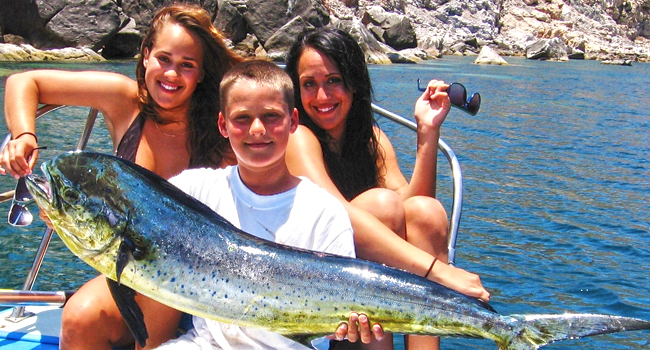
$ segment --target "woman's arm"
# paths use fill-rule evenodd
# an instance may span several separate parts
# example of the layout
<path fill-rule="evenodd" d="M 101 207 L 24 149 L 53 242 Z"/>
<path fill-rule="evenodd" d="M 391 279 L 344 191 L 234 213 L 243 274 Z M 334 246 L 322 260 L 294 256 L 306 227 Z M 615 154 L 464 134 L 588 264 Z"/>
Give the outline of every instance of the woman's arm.
<path fill-rule="evenodd" d="M 349 203 L 338 190 L 327 173 L 323 158 L 320 144 L 312 132 L 304 126 L 299 126 L 297 131 L 291 135 L 287 149 L 286 159 L 290 172 L 296 176 L 304 176 L 325 189 L 341 201 L 348 213 L 353 227 L 356 252 L 358 257 L 406 270 L 422 276 L 426 274 L 434 258 L 433 256 L 403 240 L 370 213 Z M 432 280 L 469 296 L 480 298 L 487 301 L 490 294 L 483 288 L 479 277 L 462 269 L 452 267 L 442 262 L 437 262 L 427 277 Z"/>
<path fill-rule="evenodd" d="M 6 80 L 4 109 L 7 126 L 14 139 L 8 143 L 0 156 L 1 174 L 8 172 L 15 177 L 27 175 L 36 161 L 36 156 L 27 161 L 32 151 L 37 145 L 36 138 L 25 133 L 36 134 L 35 117 L 39 103 L 63 105 L 88 106 L 100 110 L 105 118 L 108 129 L 114 141 L 123 134 L 137 112 L 137 85 L 135 81 L 123 75 L 109 72 L 96 72 L 92 71 L 78 72 L 51 70 L 35 70 L 12 75 Z"/>
<path fill-rule="evenodd" d="M 304 176 L 308 178 L 313 182 L 326 190 L 338 199 L 345 205 L 348 203 L 331 179 L 327 171 L 321 146 L 313 132 L 303 125 L 299 125 L 295 132 L 290 136 L 286 153 L 286 163 L 291 173 L 295 176 Z"/>
<path fill-rule="evenodd" d="M 395 152 L 387 136 L 382 132 L 378 131 L 378 139 L 386 155 L 385 164 L 386 170 L 385 187 L 393 190 L 400 194 L 404 200 L 418 194 L 435 198 L 436 193 L 437 161 L 438 146 L 441 126 L 449 112 L 451 105 L 446 92 L 448 85 L 441 81 L 431 80 L 426 89 L 416 102 L 414 114 L 417 122 L 417 150 L 414 168 L 410 183 L 405 180 L 398 166 Z"/>

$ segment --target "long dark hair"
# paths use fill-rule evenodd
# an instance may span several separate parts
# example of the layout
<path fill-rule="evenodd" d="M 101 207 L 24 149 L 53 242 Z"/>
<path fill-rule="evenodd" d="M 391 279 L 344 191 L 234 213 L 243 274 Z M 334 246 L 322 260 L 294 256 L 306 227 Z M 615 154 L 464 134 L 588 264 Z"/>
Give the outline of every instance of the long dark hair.
<path fill-rule="evenodd" d="M 229 142 L 219 132 L 217 123 L 219 108 L 219 85 L 223 76 L 228 70 L 242 59 L 227 48 L 223 41 L 223 37 L 212 24 L 210 16 L 203 8 L 195 5 L 184 4 L 165 7 L 156 13 L 149 30 L 142 42 L 140 50 L 140 56 L 136 68 L 136 77 L 138 85 L 138 93 L 142 116 L 160 123 L 160 119 L 156 111 L 157 105 L 150 95 L 146 86 L 145 79 L 144 55 L 146 50 L 151 51 L 157 35 L 162 27 L 168 23 L 177 23 L 200 38 L 203 48 L 203 62 L 204 78 L 197 86 L 192 96 L 189 114 L 189 127 L 188 144 L 190 152 L 190 167 L 205 166 L 218 166 L 224 158 L 224 154 L 229 147 Z"/>
<path fill-rule="evenodd" d="M 373 93 L 364 53 L 352 36 L 338 29 L 326 27 L 301 33 L 287 55 L 286 62 L 286 70 L 294 83 L 297 105 L 300 116 L 300 122 L 312 130 L 319 140 L 329 175 L 343 195 L 350 200 L 369 188 L 377 187 L 383 177 L 380 171 L 383 167 L 384 157 L 374 132 L 376 124 L 371 106 Z M 327 56 L 338 68 L 347 89 L 353 92 L 353 100 L 346 122 L 345 132 L 340 147 L 342 153 L 338 154 L 330 148 L 332 139 L 330 135 L 311 120 L 300 101 L 300 85 L 298 67 L 298 62 L 306 47 L 312 48 Z"/>

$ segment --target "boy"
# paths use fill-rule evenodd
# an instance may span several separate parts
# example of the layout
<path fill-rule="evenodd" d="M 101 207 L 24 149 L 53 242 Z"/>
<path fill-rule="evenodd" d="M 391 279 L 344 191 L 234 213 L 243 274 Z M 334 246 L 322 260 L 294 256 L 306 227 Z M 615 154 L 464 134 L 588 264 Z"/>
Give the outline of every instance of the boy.
<path fill-rule="evenodd" d="M 221 112 L 218 121 L 218 126 L 222 135 L 228 139 L 237 158 L 238 165 L 220 169 L 197 169 L 187 170 L 169 181 L 209 206 L 236 226 L 259 237 L 292 246 L 346 256 L 354 256 L 353 236 L 350 221 L 341 203 L 325 191 L 308 180 L 290 175 L 285 162 L 285 151 L 289 136 L 298 126 L 298 113 L 294 106 L 294 95 L 292 81 L 284 71 L 273 63 L 264 61 L 247 61 L 237 65 L 225 75 L 220 85 Z M 180 338 L 162 345 L 159 349 L 305 349 L 304 346 L 278 334 L 259 329 L 243 328 L 193 316 L 194 328 Z"/>

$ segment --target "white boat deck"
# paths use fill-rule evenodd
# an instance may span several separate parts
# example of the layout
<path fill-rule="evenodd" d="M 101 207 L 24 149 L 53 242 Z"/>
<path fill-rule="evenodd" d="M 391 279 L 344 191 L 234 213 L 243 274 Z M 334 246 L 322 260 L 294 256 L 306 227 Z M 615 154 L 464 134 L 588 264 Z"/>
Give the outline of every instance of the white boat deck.
<path fill-rule="evenodd" d="M 12 308 L 0 310 L 0 349 L 9 349 L 13 350 L 34 349 L 45 350 L 58 349 L 61 315 L 62 309 L 54 306 L 28 306 L 25 311 L 37 314 L 15 323 L 5 319 L 12 314 Z"/>

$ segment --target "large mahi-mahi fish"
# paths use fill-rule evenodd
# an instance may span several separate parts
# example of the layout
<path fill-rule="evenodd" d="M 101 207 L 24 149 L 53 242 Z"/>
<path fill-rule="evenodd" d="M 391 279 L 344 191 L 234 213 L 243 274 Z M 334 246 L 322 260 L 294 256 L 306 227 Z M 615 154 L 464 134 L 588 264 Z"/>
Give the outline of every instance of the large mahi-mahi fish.
<path fill-rule="evenodd" d="M 550 342 L 618 331 L 650 329 L 650 322 L 633 318 L 587 314 L 531 315 L 499 315 L 488 305 L 413 274 L 367 261 L 296 249 L 257 238 L 236 228 L 206 206 L 177 189 L 160 177 L 132 163 L 108 155 L 86 152 L 77 152 L 59 155 L 41 166 L 46 178 L 36 175 L 28 175 L 28 185 L 40 208 L 47 213 L 62 240 L 74 254 L 106 276 L 151 298 L 191 314 L 248 327 L 259 327 L 282 334 L 307 345 L 310 338 L 333 333 L 339 323 L 346 321 L 351 310 L 364 313 L 374 322 L 380 323 L 387 332 L 483 338 L 492 339 L 500 349 L 536 349 Z"/>

